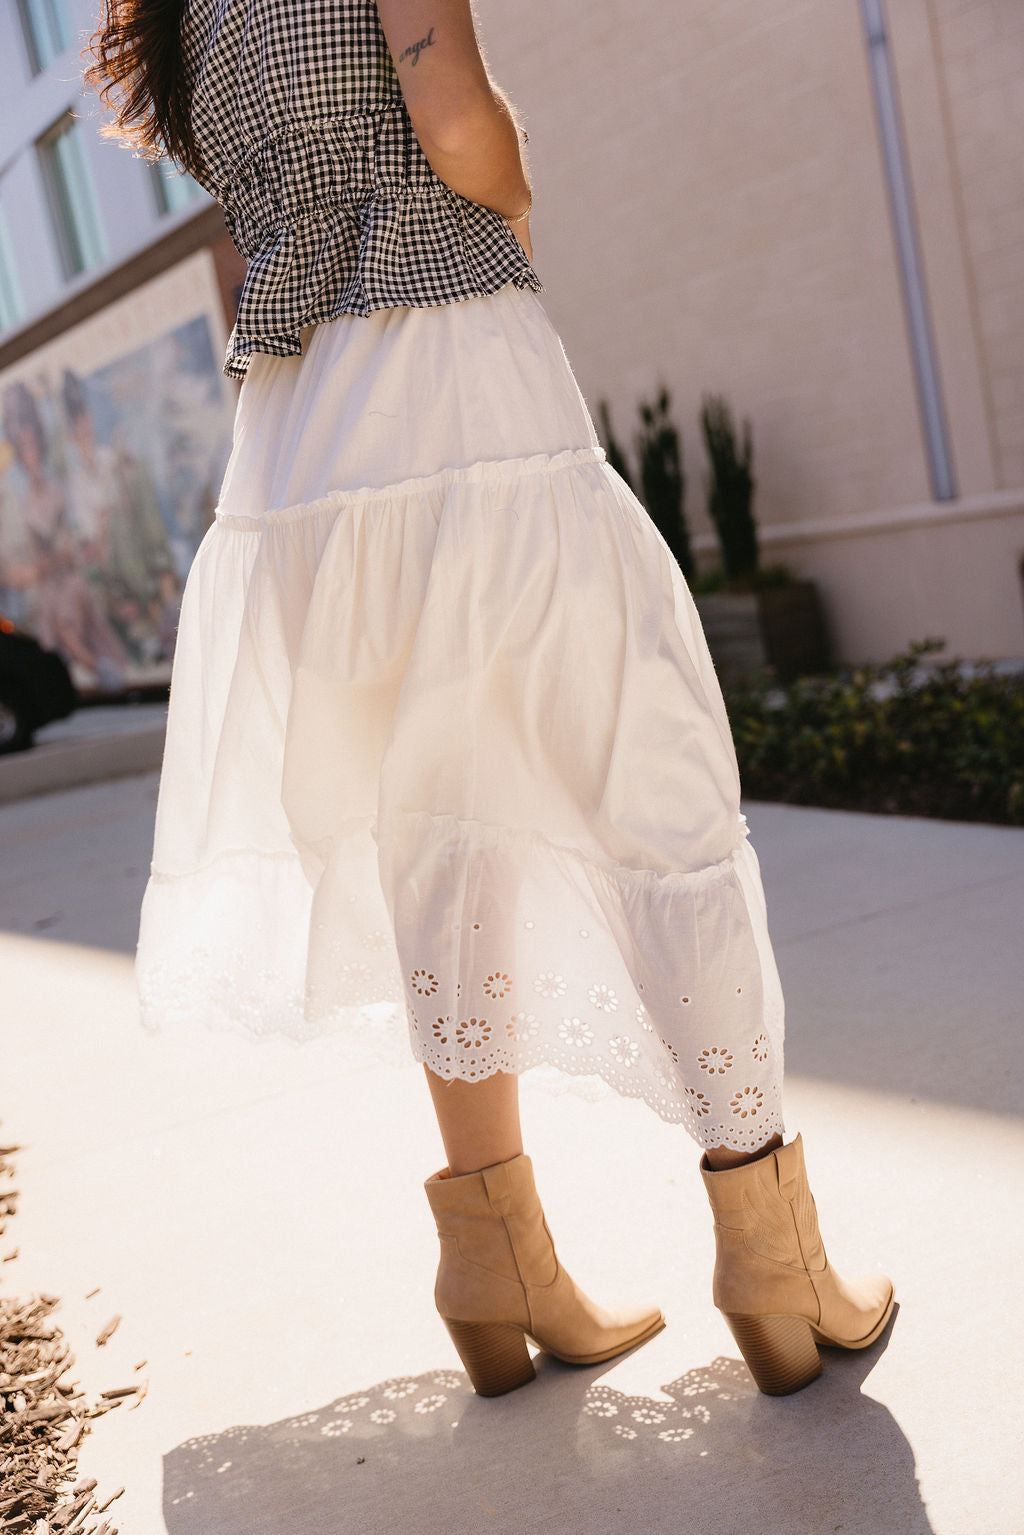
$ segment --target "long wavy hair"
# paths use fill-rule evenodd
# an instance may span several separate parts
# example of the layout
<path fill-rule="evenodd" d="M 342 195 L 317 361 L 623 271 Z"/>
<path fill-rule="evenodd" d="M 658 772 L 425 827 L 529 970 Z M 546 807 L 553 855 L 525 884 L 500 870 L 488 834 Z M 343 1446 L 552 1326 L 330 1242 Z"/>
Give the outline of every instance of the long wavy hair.
<path fill-rule="evenodd" d="M 105 0 L 100 24 L 87 50 L 94 60 L 85 72 L 86 83 L 95 88 L 114 118 L 102 131 L 130 145 L 142 157 L 152 160 L 168 157 L 194 176 L 202 174 L 202 162 L 191 124 L 191 91 L 185 68 L 181 39 L 185 0 Z"/>

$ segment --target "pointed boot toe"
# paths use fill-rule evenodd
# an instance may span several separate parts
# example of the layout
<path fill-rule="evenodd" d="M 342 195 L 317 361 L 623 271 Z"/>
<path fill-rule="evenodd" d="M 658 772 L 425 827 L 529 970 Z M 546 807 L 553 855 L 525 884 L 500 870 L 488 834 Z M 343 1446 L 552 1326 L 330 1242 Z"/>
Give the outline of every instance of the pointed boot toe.
<path fill-rule="evenodd" d="M 894 1309 L 895 1299 L 892 1281 L 884 1274 L 871 1274 L 846 1282 L 827 1264 L 831 1304 L 822 1304 L 820 1321 L 811 1327 L 817 1343 L 854 1350 L 870 1346 L 883 1332 Z"/>
<path fill-rule="evenodd" d="M 605 1361 L 646 1341 L 665 1326 L 662 1310 L 653 1304 L 609 1310 L 594 1304 L 575 1284 L 560 1265 L 558 1276 L 553 1284 L 547 1287 L 527 1286 L 534 1323 L 528 1331 L 538 1347 L 569 1364 L 588 1365 Z"/>

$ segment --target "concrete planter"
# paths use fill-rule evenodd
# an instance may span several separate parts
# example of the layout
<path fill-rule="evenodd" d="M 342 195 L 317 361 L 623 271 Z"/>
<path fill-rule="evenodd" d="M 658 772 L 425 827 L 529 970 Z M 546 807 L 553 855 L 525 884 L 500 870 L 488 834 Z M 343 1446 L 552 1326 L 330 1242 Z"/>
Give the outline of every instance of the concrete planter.
<path fill-rule="evenodd" d="M 828 669 L 831 663 L 827 626 L 817 587 L 812 581 L 797 581 L 751 593 L 714 593 L 694 598 L 715 665 L 722 683 L 746 681 L 760 668 L 771 667 L 780 683 Z"/>

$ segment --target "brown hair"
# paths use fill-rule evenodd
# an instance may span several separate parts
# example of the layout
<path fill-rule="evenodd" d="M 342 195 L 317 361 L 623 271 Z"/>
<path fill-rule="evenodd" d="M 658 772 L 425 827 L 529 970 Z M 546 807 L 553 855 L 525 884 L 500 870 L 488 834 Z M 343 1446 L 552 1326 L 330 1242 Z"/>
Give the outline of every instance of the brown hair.
<path fill-rule="evenodd" d="M 187 79 L 181 45 L 182 23 L 186 0 L 104 0 L 104 13 L 89 46 L 94 61 L 86 71 L 85 82 L 97 89 L 105 106 L 112 108 L 116 116 L 102 131 L 131 145 L 144 158 L 153 160 L 168 156 L 191 174 L 201 175 L 202 163 L 190 120 L 190 83 Z"/>

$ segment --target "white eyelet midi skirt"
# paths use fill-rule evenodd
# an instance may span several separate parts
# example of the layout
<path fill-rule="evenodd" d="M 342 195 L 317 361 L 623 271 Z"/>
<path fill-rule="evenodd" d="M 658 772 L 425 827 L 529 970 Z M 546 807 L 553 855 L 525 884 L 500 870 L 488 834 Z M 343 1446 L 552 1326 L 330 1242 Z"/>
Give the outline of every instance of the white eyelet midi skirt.
<path fill-rule="evenodd" d="M 199 1024 L 304 1039 L 341 1031 L 355 1057 L 390 1036 L 442 1077 L 472 1080 L 540 1065 L 599 1079 L 689 1128 L 698 1143 L 754 1150 L 781 1128 L 783 1007 L 757 861 L 740 810 L 736 760 L 723 701 L 693 602 L 677 564 L 645 510 L 607 462 L 562 347 L 537 295 L 509 287 L 488 298 L 341 318 L 305 333 L 302 358 L 254 357 L 240 396 L 233 447 L 214 523 L 196 555 L 182 602 L 151 874 L 143 905 L 136 967 L 145 1026 L 160 1029 Z"/>

